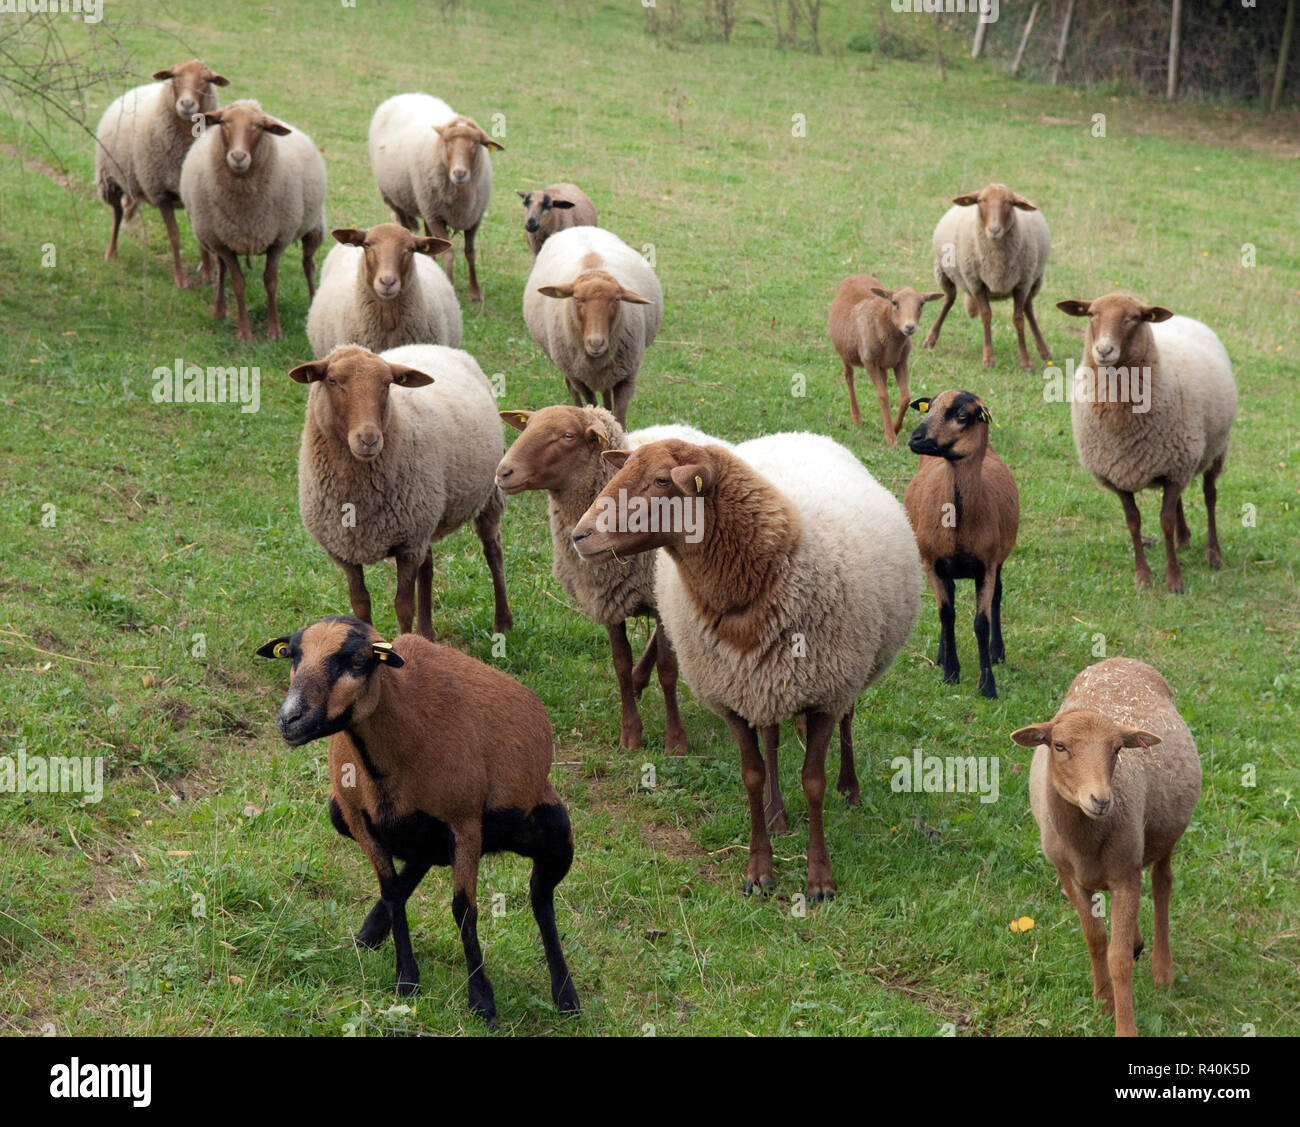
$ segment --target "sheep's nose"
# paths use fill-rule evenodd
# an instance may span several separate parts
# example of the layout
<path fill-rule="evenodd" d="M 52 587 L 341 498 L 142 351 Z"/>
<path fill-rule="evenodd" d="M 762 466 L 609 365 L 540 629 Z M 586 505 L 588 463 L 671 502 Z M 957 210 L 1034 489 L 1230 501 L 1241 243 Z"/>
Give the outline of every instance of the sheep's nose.
<path fill-rule="evenodd" d="M 249 154 L 243 150 L 229 150 L 227 160 L 232 170 L 239 172 L 246 170 L 250 162 Z"/>
<path fill-rule="evenodd" d="M 395 275 L 386 274 L 376 278 L 376 287 L 382 296 L 391 296 L 398 290 L 398 280 Z"/>
<path fill-rule="evenodd" d="M 592 534 L 590 530 L 584 531 L 579 531 L 576 527 L 572 535 L 572 541 L 575 547 L 588 538 Z"/>
<path fill-rule="evenodd" d="M 179 109 L 182 115 L 187 117 L 194 113 L 197 108 L 197 104 L 195 100 L 191 98 L 185 98 L 180 101 L 179 105 Z"/>
<path fill-rule="evenodd" d="M 1108 363 L 1117 355 L 1117 351 L 1114 346 L 1109 344 L 1099 345 L 1094 346 L 1094 356 L 1099 363 Z"/>
<path fill-rule="evenodd" d="M 285 699 L 278 715 L 277 726 L 282 734 L 292 729 L 295 724 L 299 722 L 307 711 L 307 703 L 301 694 L 295 690 L 291 692 Z"/>
<path fill-rule="evenodd" d="M 585 343 L 585 348 L 589 356 L 596 357 L 603 355 L 608 347 L 606 338 L 603 336 L 591 335 L 586 338 Z"/>
<path fill-rule="evenodd" d="M 909 337 L 915 333 L 917 327 L 915 323 L 908 323 L 903 326 L 903 333 Z"/>
<path fill-rule="evenodd" d="M 354 453 L 359 457 L 367 459 L 375 456 L 382 450 L 383 435 L 379 430 L 368 431 L 360 431 L 355 435 L 351 444 Z"/>
<path fill-rule="evenodd" d="M 451 180 L 457 184 L 463 184 L 468 180 L 469 176 L 468 168 L 456 168 L 451 171 Z"/>
<path fill-rule="evenodd" d="M 526 221 L 526 231 L 531 232 L 536 232 L 539 227 L 539 223 L 534 219 L 531 218 Z"/>
<path fill-rule="evenodd" d="M 1111 799 L 1100 799 L 1094 795 L 1090 795 L 1090 800 L 1093 811 L 1097 816 L 1105 815 L 1109 810 L 1112 804 Z"/>
<path fill-rule="evenodd" d="M 999 225 L 995 226 L 990 226 L 987 230 L 990 237 L 996 239 L 1001 237 L 1003 233 L 1003 228 Z"/>

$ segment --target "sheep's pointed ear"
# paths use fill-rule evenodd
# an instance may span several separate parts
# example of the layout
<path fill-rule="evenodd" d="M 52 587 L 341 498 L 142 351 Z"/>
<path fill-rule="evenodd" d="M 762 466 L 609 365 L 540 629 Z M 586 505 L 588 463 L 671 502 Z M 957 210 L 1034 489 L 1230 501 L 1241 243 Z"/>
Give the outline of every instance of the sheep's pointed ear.
<path fill-rule="evenodd" d="M 942 291 L 938 292 L 930 292 L 921 295 L 922 302 L 926 303 L 934 301 L 944 297 L 944 293 Z"/>
<path fill-rule="evenodd" d="M 493 139 L 483 135 L 481 143 L 484 147 L 491 151 L 504 151 L 504 146 Z"/>
<path fill-rule="evenodd" d="M 687 496 L 701 496 L 711 488 L 713 481 L 713 473 L 709 467 L 699 464 L 684 465 L 675 467 L 670 471 L 670 477 L 680 490 Z"/>
<path fill-rule="evenodd" d="M 967 193 L 953 197 L 952 203 L 959 206 L 971 206 L 978 203 L 978 193 Z"/>
<path fill-rule="evenodd" d="M 1164 307 L 1154 306 L 1143 306 L 1141 314 L 1142 320 L 1148 322 L 1163 322 L 1174 316 L 1173 312 Z"/>
<path fill-rule="evenodd" d="M 174 75 L 174 71 L 171 69 L 165 69 L 155 72 L 152 76 L 152 78 L 157 81 L 165 81 L 171 79 Z"/>
<path fill-rule="evenodd" d="M 208 111 L 203 111 L 203 116 L 207 124 L 220 124 L 223 119 L 224 110 L 219 109 Z"/>
<path fill-rule="evenodd" d="M 988 410 L 987 407 L 981 404 L 979 409 L 978 418 L 986 424 L 993 425 L 993 420 L 991 414 Z"/>
<path fill-rule="evenodd" d="M 331 234 L 340 244 L 358 246 L 362 245 L 367 234 L 367 229 L 355 228 L 340 228 L 332 230 Z"/>
<path fill-rule="evenodd" d="M 922 414 L 924 414 L 928 412 L 932 402 L 930 398 L 919 398 L 914 400 L 909 404 L 910 408 L 915 410 Z"/>
<path fill-rule="evenodd" d="M 560 198 L 551 197 L 550 206 L 553 208 L 570 209 L 576 205 L 572 201 Z"/>
<path fill-rule="evenodd" d="M 630 457 L 632 452 L 628 450 L 607 450 L 602 452 L 602 458 L 616 470 L 621 469 Z"/>
<path fill-rule="evenodd" d="M 290 656 L 290 636 L 282 636 L 270 640 L 256 650 L 256 655 L 266 658 L 286 658 Z"/>
<path fill-rule="evenodd" d="M 653 304 L 650 300 L 643 297 L 633 291 L 623 288 L 620 293 L 620 300 L 627 303 L 638 304 Z"/>
<path fill-rule="evenodd" d="M 870 292 L 876 296 L 893 302 L 893 293 L 878 287 L 872 287 Z"/>
<path fill-rule="evenodd" d="M 1056 302 L 1058 309 L 1067 314 L 1072 316 L 1081 317 L 1090 316 L 1090 312 L 1091 302 L 1078 300 L 1065 300 Z"/>
<path fill-rule="evenodd" d="M 527 203 L 529 197 L 531 193 L 522 190 L 516 189 L 514 193 Z"/>
<path fill-rule="evenodd" d="M 588 440 L 603 448 L 609 443 L 609 436 L 604 426 L 597 422 L 593 422 L 586 429 L 585 433 Z"/>
<path fill-rule="evenodd" d="M 499 412 L 500 418 L 513 428 L 521 432 L 525 430 L 528 420 L 534 412 L 522 410 L 516 410 L 512 411 L 503 411 Z"/>
<path fill-rule="evenodd" d="M 432 126 L 433 131 L 441 138 L 443 135 L 444 127 L 436 124 Z"/>
<path fill-rule="evenodd" d="M 401 668 L 405 663 L 403 658 L 395 652 L 391 643 L 381 641 L 372 643 L 372 651 L 375 658 L 382 663 L 392 668 Z"/>
<path fill-rule="evenodd" d="M 1139 729 L 1122 729 L 1123 746 L 1129 748 L 1141 747 L 1148 748 L 1162 743 L 1161 737 L 1147 731 Z"/>
<path fill-rule="evenodd" d="M 435 236 L 428 236 L 420 237 L 414 238 L 416 251 L 431 256 L 441 255 L 452 248 L 451 241 Z"/>
<path fill-rule="evenodd" d="M 299 383 L 307 384 L 323 379 L 327 373 L 329 365 L 327 359 L 320 359 L 297 366 L 288 372 L 289 377 Z"/>
<path fill-rule="evenodd" d="M 292 132 L 291 128 L 272 118 L 268 117 L 264 117 L 261 122 L 261 126 L 264 132 L 279 136 L 285 136 Z"/>
<path fill-rule="evenodd" d="M 1027 726 L 1012 732 L 1010 736 L 1012 742 L 1020 746 L 1034 748 L 1038 746 L 1050 743 L 1051 733 L 1051 724 Z"/>
<path fill-rule="evenodd" d="M 539 287 L 537 291 L 547 297 L 558 298 L 570 298 L 573 294 L 574 288 L 572 284 L 566 285 L 550 285 Z"/>
<path fill-rule="evenodd" d="M 224 76 L 217 74 L 209 74 L 207 81 L 213 85 L 221 87 L 225 87 L 229 85 L 229 80 Z"/>
<path fill-rule="evenodd" d="M 1021 210 L 1032 211 L 1039 210 L 1034 204 L 1016 193 L 1013 198 L 1013 206 Z"/>
<path fill-rule="evenodd" d="M 433 377 L 415 369 L 399 364 L 389 364 L 393 383 L 403 387 L 414 388 L 426 386 L 434 382 Z"/>

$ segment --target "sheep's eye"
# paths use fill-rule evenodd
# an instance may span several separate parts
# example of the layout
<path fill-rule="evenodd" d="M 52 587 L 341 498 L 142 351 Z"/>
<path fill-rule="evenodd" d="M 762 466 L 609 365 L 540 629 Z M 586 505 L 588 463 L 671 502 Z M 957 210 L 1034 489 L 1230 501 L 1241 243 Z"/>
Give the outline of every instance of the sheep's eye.
<path fill-rule="evenodd" d="M 662 487 L 667 487 L 671 484 L 669 477 L 656 477 L 655 482 L 656 485 Z"/>
<path fill-rule="evenodd" d="M 567 440 L 572 440 L 575 436 L 571 433 L 567 432 L 562 436 Z"/>
<path fill-rule="evenodd" d="M 965 414 L 959 414 L 957 417 L 958 424 L 964 426 L 969 422 L 969 416 Z"/>
<path fill-rule="evenodd" d="M 327 376 L 326 382 L 330 386 L 336 387 L 339 386 L 335 378 L 331 376 Z"/>
<path fill-rule="evenodd" d="M 1068 750 L 1064 744 L 1058 741 L 1053 745 L 1056 751 L 1064 753 Z"/>

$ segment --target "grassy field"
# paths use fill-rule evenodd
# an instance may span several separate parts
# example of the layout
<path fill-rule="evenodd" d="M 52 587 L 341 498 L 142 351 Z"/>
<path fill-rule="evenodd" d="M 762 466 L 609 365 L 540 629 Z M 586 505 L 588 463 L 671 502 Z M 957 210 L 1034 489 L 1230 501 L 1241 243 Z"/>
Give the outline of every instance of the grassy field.
<path fill-rule="evenodd" d="M 513 499 L 505 519 L 506 569 L 516 621 L 503 657 L 491 658 L 491 585 L 471 529 L 437 548 L 435 627 L 441 638 L 520 677 L 548 706 L 557 734 L 555 781 L 573 816 L 578 854 L 556 908 L 584 1014 L 562 1021 L 551 1006 L 521 858 L 493 857 L 482 869 L 480 931 L 504 1029 L 517 1033 L 1101 1035 L 1079 923 L 1040 852 L 1013 728 L 1050 717 L 1072 676 L 1103 652 L 1149 660 L 1168 677 L 1201 751 L 1205 791 L 1175 860 L 1173 989 L 1156 992 L 1144 957 L 1134 981 L 1141 1034 L 1300 1034 L 1300 716 L 1296 362 L 1300 323 L 1300 240 L 1295 225 L 1297 122 L 1012 83 L 950 55 L 943 82 L 932 63 L 843 50 L 878 21 L 854 2 L 826 0 L 820 53 L 774 50 L 751 2 L 731 44 L 649 38 L 637 2 L 528 4 L 468 0 L 445 19 L 434 6 L 363 0 L 354 8 L 297 0 L 228 12 L 117 0 L 110 6 L 137 77 L 197 54 L 232 80 L 224 99 L 247 96 L 312 134 L 327 159 L 331 226 L 386 221 L 365 157 L 367 118 L 389 93 L 422 88 L 506 132 L 494 160 L 497 194 L 479 237 L 484 306 L 472 307 L 460 259 L 466 347 L 507 386 L 502 408 L 563 402 L 563 383 L 525 333 L 519 303 L 530 262 L 514 189 L 572 178 L 597 201 L 603 224 L 654 258 L 668 304 L 629 413 L 632 425 L 684 421 L 733 440 L 790 428 L 830 433 L 900 497 L 917 459 L 885 445 L 873 407 L 855 429 L 824 319 L 836 283 L 858 270 L 930 289 L 929 235 L 951 196 L 1002 179 L 1042 207 L 1055 241 L 1039 317 L 1057 363 L 1080 355 L 1082 323 L 1057 313 L 1054 301 L 1123 289 L 1212 324 L 1231 354 L 1242 398 L 1219 504 L 1225 568 L 1208 569 L 1200 488 L 1189 490 L 1185 597 L 1155 589 L 1136 592 L 1120 506 L 1077 465 L 1066 404 L 1045 401 L 1043 371 L 1019 372 L 1008 304 L 995 306 L 997 367 L 981 368 L 978 327 L 955 310 L 935 351 L 914 353 L 913 395 L 959 386 L 982 394 L 1000 425 L 993 439 L 1021 484 L 1021 541 L 1005 572 L 1007 653 L 996 702 L 976 695 L 971 585 L 959 587 L 960 686 L 945 686 L 931 661 L 939 634 L 933 600 L 894 668 L 860 704 L 855 725 L 863 805 L 827 798 L 827 834 L 839 895 L 798 915 L 807 839 L 794 733 L 785 732 L 784 776 L 793 832 L 776 840 L 778 891 L 768 899 L 741 897 L 748 824 L 736 750 L 721 721 L 684 694 L 691 757 L 664 757 L 662 702 L 644 695 L 647 750 L 619 752 L 617 698 L 605 640 L 553 583 L 544 497 Z M 126 229 L 119 262 L 104 262 L 110 212 L 94 198 L 89 137 L 24 115 L 0 118 L 0 486 L 1 754 L 104 756 L 104 798 L 0 794 L 0 1028 L 9 1033 L 259 1034 L 474 1033 L 446 871 L 434 871 L 410 905 L 423 994 L 397 1004 L 392 948 L 360 952 L 351 938 L 376 891 L 370 866 L 328 825 L 323 743 L 286 750 L 273 729 L 288 670 L 253 656 L 263 640 L 347 607 L 345 582 L 298 520 L 296 459 L 305 395 L 284 373 L 306 358 L 306 288 L 292 252 L 281 263 L 282 341 L 267 342 L 261 282 L 249 282 L 255 342 L 212 320 L 208 293 L 174 289 L 157 211 Z M 259 367 L 261 408 L 154 403 L 152 371 L 176 362 Z M 999 756 L 1001 796 L 893 793 L 890 759 L 925 753 Z M 378 627 L 393 631 L 391 564 L 370 569 Z M 119 88 L 98 90 L 84 111 L 91 126 Z M 182 215 L 187 265 L 198 253 Z"/>

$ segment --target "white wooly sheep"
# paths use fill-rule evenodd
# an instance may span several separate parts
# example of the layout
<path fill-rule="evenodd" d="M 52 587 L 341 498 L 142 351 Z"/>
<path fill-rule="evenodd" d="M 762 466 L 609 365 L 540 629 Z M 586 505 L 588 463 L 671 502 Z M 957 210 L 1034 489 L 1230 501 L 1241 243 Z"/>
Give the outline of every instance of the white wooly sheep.
<path fill-rule="evenodd" d="M 641 363 L 663 320 L 663 293 L 653 270 L 638 252 L 604 229 L 584 226 L 556 232 L 541 247 L 525 287 L 522 310 L 529 332 L 564 376 L 575 405 L 594 404 L 596 391 L 601 393 L 603 405 L 625 426 L 627 406 L 632 397 Z"/>
<path fill-rule="evenodd" d="M 501 151 L 503 146 L 488 136 L 472 118 L 459 115 L 443 100 L 419 92 L 392 96 L 378 107 L 371 121 L 368 140 L 371 166 L 382 198 L 403 226 L 415 230 L 417 218 L 423 219 L 426 234 L 449 239 L 451 231 L 463 231 L 472 301 L 484 300 L 476 277 L 475 238 L 492 193 L 492 166 L 488 151 Z M 448 280 L 452 278 L 454 253 L 448 247 L 444 259 Z"/>
<path fill-rule="evenodd" d="M 669 440 L 604 455 L 621 468 L 574 530 L 575 547 L 588 558 L 610 551 L 622 556 L 659 547 L 655 601 L 684 676 L 699 700 L 724 718 L 740 746 L 750 809 L 751 840 L 746 890 L 773 886 L 772 849 L 765 822 L 763 759 L 758 747 L 758 732 L 802 713 L 809 738 L 802 779 L 809 809 L 808 894 L 819 901 L 834 894 L 822 823 L 826 748 L 836 723 L 851 710 L 858 695 L 889 668 L 919 620 L 922 580 L 917 544 L 902 506 L 849 451 L 825 436 L 792 432 L 750 440 L 730 450 Z M 622 493 L 655 501 L 703 502 L 702 535 L 695 539 L 680 529 L 610 530 L 606 510 Z"/>
<path fill-rule="evenodd" d="M 1062 301 L 1057 306 L 1071 315 L 1089 317 L 1082 360 L 1072 392 L 1071 416 L 1076 447 L 1081 463 L 1102 486 L 1119 494 L 1134 548 L 1136 585 L 1149 586 L 1151 578 L 1141 539 L 1141 517 L 1133 494 L 1158 484 L 1164 489 L 1160 521 L 1166 550 L 1166 586 L 1170 592 L 1183 593 L 1184 583 L 1175 548 L 1191 544 L 1181 494 L 1196 476 L 1202 475 L 1208 527 L 1206 558 L 1211 567 L 1222 566 L 1216 523 L 1217 479 L 1223 473 L 1238 396 L 1229 357 L 1217 335 L 1205 324 L 1122 294 L 1110 294 L 1093 301 Z"/>
<path fill-rule="evenodd" d="M 395 556 L 398 573 L 396 608 L 400 632 L 409 632 L 415 611 L 417 571 L 419 582 L 419 633 L 432 638 L 431 599 L 432 550 L 429 545 L 472 519 L 492 576 L 495 602 L 494 630 L 499 633 L 513 626 L 506 595 L 499 525 L 505 503 L 493 477 L 505 446 L 493 389 L 474 358 L 466 352 L 437 345 L 419 344 L 390 349 L 378 355 L 357 346 L 341 346 L 324 358 L 293 368 L 290 377 L 311 386 L 299 456 L 299 501 L 303 523 L 347 577 L 353 615 L 370 622 L 370 602 L 362 566 Z"/>
<path fill-rule="evenodd" d="M 116 259 L 119 230 L 123 219 L 132 219 L 142 202 L 158 207 L 166 227 L 171 249 L 174 283 L 184 288 L 186 281 L 180 258 L 179 233 L 173 210 L 181 205 L 179 190 L 182 163 L 195 138 L 194 115 L 219 108 L 215 87 L 226 87 L 229 81 L 198 60 L 190 60 L 153 74 L 156 82 L 134 88 L 115 99 L 104 112 L 97 128 L 94 167 L 98 195 L 113 211 L 113 226 L 105 259 Z M 211 279 L 211 259 L 204 249 L 200 266 L 205 281 Z"/>
<path fill-rule="evenodd" d="M 1021 369 L 1031 368 L 1024 335 L 1024 323 L 1027 316 L 1040 355 L 1046 360 L 1051 354 L 1040 332 L 1032 304 L 1042 285 L 1050 250 L 1050 235 L 1047 224 L 1035 205 L 1002 184 L 991 184 L 977 192 L 954 197 L 954 205 L 938 222 L 933 236 L 934 274 L 945 294 L 945 301 L 925 341 L 926 348 L 933 348 L 958 290 L 964 292 L 967 316 L 981 316 L 984 338 L 982 362 L 986 367 L 994 365 L 990 301 L 1012 297 Z"/>
<path fill-rule="evenodd" d="M 338 242 L 323 263 L 320 285 L 309 310 L 306 331 L 315 356 L 320 359 L 340 344 L 352 343 L 376 352 L 410 343 L 430 343 L 459 347 L 462 337 L 462 316 L 453 287 L 431 258 L 448 247 L 446 239 L 415 236 L 399 224 L 385 223 L 366 229 L 336 229 L 331 233 Z"/>
<path fill-rule="evenodd" d="M 245 299 L 245 282 L 237 256 L 267 256 L 263 277 L 268 300 L 268 338 L 282 336 L 276 299 L 279 256 L 293 243 L 301 240 L 303 269 L 310 297 L 315 295 L 314 255 L 324 238 L 326 174 L 323 158 L 309 135 L 266 114 L 255 100 L 243 100 L 204 114 L 207 126 L 187 156 L 181 170 L 180 193 L 199 244 L 217 256 L 219 264 L 214 317 L 225 318 L 225 275 L 229 271 L 238 308 L 238 338 L 253 339 Z"/>

